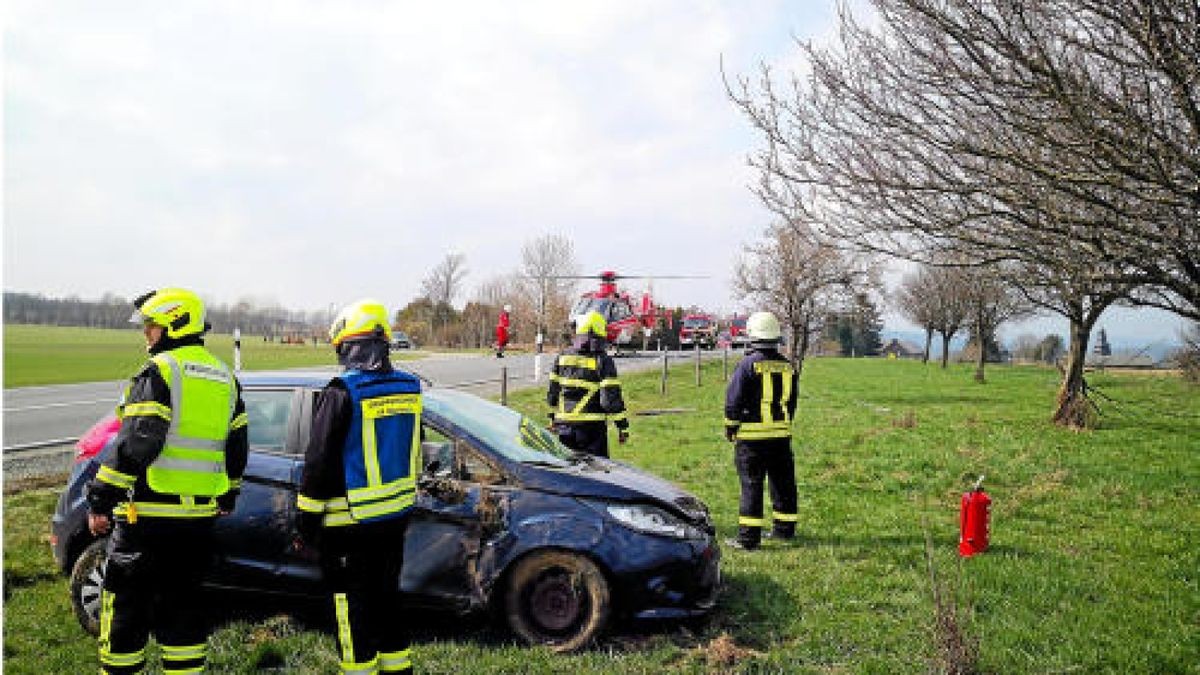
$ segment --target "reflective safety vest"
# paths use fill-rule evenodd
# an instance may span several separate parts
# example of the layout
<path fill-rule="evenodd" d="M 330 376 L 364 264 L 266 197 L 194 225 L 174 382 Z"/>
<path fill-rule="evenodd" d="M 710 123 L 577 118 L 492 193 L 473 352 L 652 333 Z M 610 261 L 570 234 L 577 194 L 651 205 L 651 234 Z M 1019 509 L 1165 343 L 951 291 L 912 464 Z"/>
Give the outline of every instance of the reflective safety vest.
<path fill-rule="evenodd" d="M 397 517 L 413 505 L 415 500 L 416 478 L 419 472 L 421 400 L 420 381 L 412 375 L 398 371 L 381 373 L 369 371 L 349 370 L 340 377 L 351 397 L 353 413 L 343 453 L 347 505 L 352 522 L 366 522 Z M 351 523 L 338 523 L 327 514 L 326 525 Z"/>
<path fill-rule="evenodd" d="M 237 389 L 229 369 L 202 346 L 191 345 L 164 352 L 152 357 L 170 391 L 171 406 L 164 416 L 169 415 L 169 426 L 163 449 L 147 470 L 146 479 L 150 488 L 157 492 L 170 495 L 215 497 L 223 494 L 231 488 L 225 465 L 225 446 L 237 400 Z M 150 402 L 123 405 L 122 414 L 146 414 L 129 408 L 149 406 L 161 408 L 161 404 Z"/>
<path fill-rule="evenodd" d="M 726 425 L 737 425 L 736 440 L 760 440 L 782 438 L 790 438 L 792 421 L 787 404 L 792 395 L 794 371 L 789 361 L 775 360 L 762 360 L 752 363 L 753 372 L 761 384 L 757 420 L 736 422 L 726 419 Z"/>
<path fill-rule="evenodd" d="M 620 392 L 620 380 L 615 377 L 601 379 L 601 355 L 564 353 L 558 356 L 549 378 L 552 385 L 557 387 L 557 404 L 552 411 L 555 421 L 566 423 L 627 420 L 627 415 Z"/>

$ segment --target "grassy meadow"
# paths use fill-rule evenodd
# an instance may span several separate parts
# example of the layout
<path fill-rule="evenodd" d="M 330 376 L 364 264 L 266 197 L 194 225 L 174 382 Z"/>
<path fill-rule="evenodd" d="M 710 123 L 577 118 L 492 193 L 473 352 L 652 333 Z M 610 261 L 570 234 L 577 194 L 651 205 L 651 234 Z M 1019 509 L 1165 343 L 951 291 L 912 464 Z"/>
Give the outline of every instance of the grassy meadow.
<path fill-rule="evenodd" d="M 4 324 L 4 362 L 3 387 L 12 387 L 126 379 L 146 361 L 145 342 L 140 329 L 105 329 L 15 324 Z M 264 342 L 261 336 L 242 335 L 242 365 L 247 370 L 262 370 L 319 365 L 335 365 L 336 361 L 328 344 L 283 344 L 276 342 Z M 206 337 L 206 344 L 215 355 L 232 366 L 233 360 L 233 338 L 227 334 L 211 334 Z"/>
<path fill-rule="evenodd" d="M 436 622 L 421 630 L 413 652 L 422 673 L 921 673 L 935 671 L 1002 673 L 1200 673 L 1200 404 L 1200 391 L 1169 375 L 1097 373 L 1090 380 L 1104 406 L 1101 428 L 1083 434 L 1049 425 L 1057 372 L 1033 367 L 989 367 L 987 384 L 974 384 L 968 365 L 945 369 L 906 361 L 815 359 L 806 363 L 794 443 L 800 499 L 797 543 L 767 542 L 759 552 L 723 551 L 724 590 L 715 614 L 705 624 L 620 627 L 585 654 L 560 656 L 516 645 L 506 633 L 483 622 Z M 624 376 L 633 434 L 628 446 L 613 446 L 613 456 L 678 482 L 710 504 L 722 540 L 736 531 L 738 490 L 730 445 L 722 440 L 723 369 L 719 361 L 705 365 L 703 386 L 696 387 L 690 364 L 674 369 L 666 398 L 659 394 L 657 372 Z M 94 643 L 75 623 L 66 598 L 66 581 L 54 575 L 45 533 L 56 490 L 35 488 L 4 495 L 4 668 L 11 673 L 81 672 L 94 664 Z M 211 673 L 336 672 L 333 636 L 287 615 L 241 616 L 233 612 L 216 632 Z M 965 561 L 956 553 L 959 495 L 982 473 L 992 498 L 992 548 Z M 541 391 L 511 394 L 511 404 L 542 419 Z M 681 408 L 676 414 L 640 416 L 638 410 Z"/>

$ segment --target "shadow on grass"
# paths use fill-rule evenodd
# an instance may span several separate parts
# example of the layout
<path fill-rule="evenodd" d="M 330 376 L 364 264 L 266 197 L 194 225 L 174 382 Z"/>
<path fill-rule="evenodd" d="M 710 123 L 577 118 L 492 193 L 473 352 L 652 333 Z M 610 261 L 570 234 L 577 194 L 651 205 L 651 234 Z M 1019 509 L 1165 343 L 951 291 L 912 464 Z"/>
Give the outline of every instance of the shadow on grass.
<path fill-rule="evenodd" d="M 301 629 L 320 632 L 332 637 L 336 635 L 336 626 L 331 605 L 327 599 L 283 596 L 274 597 L 265 603 L 259 593 L 225 590 L 214 590 L 219 596 L 211 615 L 215 629 L 236 622 L 273 623 L 279 615 L 285 615 Z M 509 630 L 501 618 L 489 611 L 460 615 L 450 610 L 418 604 L 419 624 L 410 627 L 413 643 L 439 642 L 469 644 L 482 648 L 521 646 L 525 644 Z M 613 617 L 607 630 L 594 648 L 615 648 L 627 653 L 652 648 L 665 639 L 684 647 L 693 647 L 702 643 L 698 633 L 709 622 L 709 618 L 677 620 L 627 620 L 623 617 Z M 274 658 L 269 644 L 262 648 L 262 667 L 270 667 Z"/>

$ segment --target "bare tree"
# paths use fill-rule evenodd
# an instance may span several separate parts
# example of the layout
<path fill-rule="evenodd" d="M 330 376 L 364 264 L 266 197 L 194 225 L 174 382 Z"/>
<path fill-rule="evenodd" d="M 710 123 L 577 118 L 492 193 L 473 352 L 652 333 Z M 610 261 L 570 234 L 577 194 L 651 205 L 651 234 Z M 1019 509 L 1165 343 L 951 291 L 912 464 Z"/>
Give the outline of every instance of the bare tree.
<path fill-rule="evenodd" d="M 465 262 L 465 255 L 458 253 L 448 253 L 438 265 L 434 267 L 421 283 L 421 295 L 429 300 L 433 307 L 432 323 L 434 336 L 438 334 L 439 328 L 444 326 L 453 312 L 453 301 L 461 291 L 462 283 L 467 273 Z"/>
<path fill-rule="evenodd" d="M 735 266 L 733 285 L 735 291 L 776 314 L 788 329 L 789 342 L 787 346 L 794 368 L 800 373 L 813 334 L 820 332 L 821 322 L 831 309 L 833 301 L 848 290 L 875 282 L 876 271 L 867 257 L 848 254 L 829 245 L 820 243 L 807 234 L 807 228 L 797 223 L 771 225 L 762 241 L 746 246 L 746 254 Z"/>
<path fill-rule="evenodd" d="M 790 94 L 780 91 L 766 68 L 756 86 L 741 78 L 730 93 L 766 141 L 750 160 L 760 171 L 759 196 L 778 214 L 802 214 L 823 238 L 923 261 L 951 251 L 960 260 L 983 265 L 1006 263 L 1036 274 L 1009 279 L 1033 282 L 1022 290 L 1029 299 L 1042 293 L 1041 270 L 1088 285 L 1075 293 L 1098 298 L 1122 284 L 1135 302 L 1164 306 L 1190 318 L 1200 314 L 1200 128 L 1199 3 L 1140 0 L 1122 3 L 1082 0 L 1030 3 L 1025 0 L 873 0 L 882 20 L 880 30 L 863 28 L 846 14 L 841 25 L 839 50 L 802 46 L 812 68 L 808 81 L 793 80 Z M 1065 373 L 1062 397 L 1071 400 L 1078 385 Z"/>
<path fill-rule="evenodd" d="M 922 362 L 927 363 L 929 359 L 932 337 L 935 330 L 932 296 L 933 289 L 932 276 L 928 268 L 922 268 L 905 276 L 892 296 L 896 306 L 904 316 L 923 330 L 925 334 Z"/>
<path fill-rule="evenodd" d="M 550 316 L 560 317 L 565 320 L 577 282 L 570 278 L 579 276 L 579 266 L 576 260 L 572 242 L 562 235 L 548 234 L 525 243 L 522 248 L 521 258 L 520 281 L 516 288 L 523 300 L 523 304 L 533 309 L 537 334 L 545 337 Z"/>
<path fill-rule="evenodd" d="M 985 368 L 989 344 L 995 343 L 998 328 L 1006 322 L 1027 317 L 1032 313 L 1032 307 L 1018 288 L 1010 284 L 997 270 L 985 268 L 970 268 L 966 271 L 964 296 L 968 310 L 968 325 L 977 349 L 974 380 L 981 383 L 985 381 Z"/>

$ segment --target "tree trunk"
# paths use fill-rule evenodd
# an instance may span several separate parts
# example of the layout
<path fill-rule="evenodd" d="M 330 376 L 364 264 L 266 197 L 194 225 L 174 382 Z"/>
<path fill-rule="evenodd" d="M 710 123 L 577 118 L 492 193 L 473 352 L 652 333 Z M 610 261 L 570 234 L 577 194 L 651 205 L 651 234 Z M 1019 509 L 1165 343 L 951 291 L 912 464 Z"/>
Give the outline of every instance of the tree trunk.
<path fill-rule="evenodd" d="M 922 361 L 923 364 L 927 364 L 930 356 L 930 353 L 933 330 L 928 327 L 925 332 L 925 343 Z"/>
<path fill-rule="evenodd" d="M 942 343 L 941 366 L 943 369 L 947 368 L 949 351 L 950 337 L 946 332 L 942 332 Z"/>
<path fill-rule="evenodd" d="M 1097 420 L 1094 409 L 1087 395 L 1087 388 L 1084 372 L 1087 345 L 1091 326 L 1072 320 L 1070 327 L 1070 339 L 1064 376 L 1057 398 L 1057 407 L 1052 420 L 1057 424 L 1071 429 L 1080 430 L 1094 427 Z"/>
<path fill-rule="evenodd" d="M 979 383 L 985 383 L 986 348 L 981 338 L 980 344 L 978 345 L 979 351 L 976 361 L 976 367 L 974 375 L 974 380 Z"/>
<path fill-rule="evenodd" d="M 798 376 L 802 372 L 803 364 L 809 345 L 809 332 L 807 324 L 802 331 L 797 350 L 792 357 L 793 367 Z"/>

